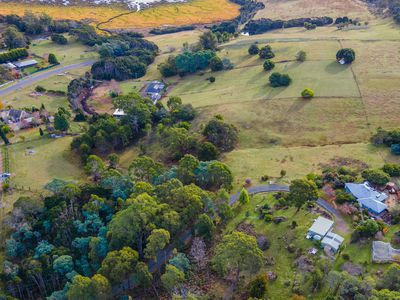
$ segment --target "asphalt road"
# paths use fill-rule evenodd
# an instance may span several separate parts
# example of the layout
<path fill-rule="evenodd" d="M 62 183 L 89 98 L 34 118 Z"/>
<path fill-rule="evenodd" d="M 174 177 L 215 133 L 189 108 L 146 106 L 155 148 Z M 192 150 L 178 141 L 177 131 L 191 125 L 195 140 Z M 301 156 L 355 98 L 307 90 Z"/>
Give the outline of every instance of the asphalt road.
<path fill-rule="evenodd" d="M 49 69 L 45 71 L 39 72 L 29 76 L 25 77 L 17 82 L 6 87 L 0 90 L 0 96 L 4 96 L 11 92 L 21 89 L 25 87 L 33 84 L 38 81 L 45 79 L 51 76 L 55 75 L 81 67 L 90 66 L 96 61 L 94 60 L 90 60 L 70 65 L 56 67 L 56 68 Z"/>

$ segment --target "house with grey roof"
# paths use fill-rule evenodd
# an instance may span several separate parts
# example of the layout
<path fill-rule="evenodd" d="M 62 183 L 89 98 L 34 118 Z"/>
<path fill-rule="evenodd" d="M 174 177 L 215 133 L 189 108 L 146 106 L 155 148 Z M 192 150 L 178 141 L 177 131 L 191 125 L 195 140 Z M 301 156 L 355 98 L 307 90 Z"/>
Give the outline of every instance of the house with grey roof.
<path fill-rule="evenodd" d="M 322 242 L 320 243 L 322 248 L 328 247 L 332 252 L 336 253 L 339 249 L 344 240 L 344 238 L 337 234 L 332 232 L 334 224 L 332 220 L 319 216 L 314 222 L 308 231 L 306 237 L 307 239 L 311 239 Z"/>
<path fill-rule="evenodd" d="M 148 97 L 152 100 L 155 105 L 159 99 L 161 99 L 162 96 L 164 92 L 165 86 L 165 84 L 159 81 L 153 81 L 147 85 L 143 93 L 143 95 Z"/>
<path fill-rule="evenodd" d="M 345 183 L 345 191 L 353 195 L 357 200 L 361 207 L 366 209 L 373 214 L 378 215 L 387 210 L 387 206 L 385 202 L 388 197 L 389 196 L 385 193 L 375 190 L 367 181 L 361 184 L 357 183 Z"/>

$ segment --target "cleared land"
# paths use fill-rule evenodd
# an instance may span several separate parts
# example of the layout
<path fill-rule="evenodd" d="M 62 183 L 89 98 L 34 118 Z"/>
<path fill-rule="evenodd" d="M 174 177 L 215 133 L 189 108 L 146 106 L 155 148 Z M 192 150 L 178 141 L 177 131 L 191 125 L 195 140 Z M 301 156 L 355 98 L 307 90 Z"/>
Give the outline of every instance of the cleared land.
<path fill-rule="evenodd" d="M 70 144 L 73 137 L 65 137 L 58 139 L 43 138 L 21 143 L 17 143 L 9 146 L 11 172 L 16 175 L 12 179 L 13 183 L 26 189 L 30 188 L 36 190 L 42 189 L 44 185 L 54 178 L 77 181 L 83 178 L 83 173 L 80 167 L 79 160 L 70 150 Z M 34 154 L 29 154 L 27 150 L 32 150 Z"/>
<path fill-rule="evenodd" d="M 232 3 L 227 0 L 194 0 L 187 3 L 157 5 L 157 6 L 137 12 L 132 12 L 126 9 L 116 6 L 65 6 L 39 5 L 31 5 L 16 3 L 0 3 L 0 15 L 13 14 L 22 15 L 28 10 L 34 13 L 46 13 L 56 19 L 86 20 L 93 24 L 107 21 L 116 16 L 123 15 L 101 26 L 102 28 L 117 29 L 158 27 L 158 26 L 169 25 L 206 24 L 234 18 L 239 14 L 239 6 Z"/>
<path fill-rule="evenodd" d="M 59 62 L 64 65 L 68 65 L 78 63 L 84 61 L 96 59 L 98 57 L 98 53 L 95 50 L 88 47 L 79 42 L 77 42 L 72 38 L 66 36 L 68 39 L 68 45 L 59 45 L 55 43 L 48 39 L 44 40 L 33 40 L 30 46 L 30 52 L 36 55 L 47 59 L 48 54 L 51 53 L 55 54 Z"/>
<path fill-rule="evenodd" d="M 321 0 L 317 1 L 311 0 L 292 0 L 288 1 L 274 0 L 261 0 L 265 4 L 265 8 L 256 14 L 255 19 L 262 18 L 281 19 L 286 20 L 295 18 L 308 17 L 330 16 L 333 17 L 345 16 L 354 17 L 366 17 L 370 16 L 366 4 L 360 1 L 350 0 Z"/>
<path fill-rule="evenodd" d="M 246 178 L 250 178 L 256 183 L 262 175 L 267 175 L 275 177 L 279 181 L 287 182 L 294 178 L 300 178 L 311 172 L 317 172 L 321 170 L 322 165 L 331 164 L 337 165 L 338 162 L 348 161 L 350 165 L 358 161 L 364 162 L 373 167 L 381 167 L 385 161 L 390 162 L 399 162 L 398 157 L 391 155 L 387 149 L 379 149 L 369 144 L 360 143 L 356 144 L 333 145 L 313 147 L 283 147 L 261 148 L 238 149 L 226 154 L 224 160 L 231 168 L 236 177 L 236 182 L 237 186 L 243 185 Z M 284 178 L 280 178 L 280 170 L 286 170 L 287 174 Z"/>

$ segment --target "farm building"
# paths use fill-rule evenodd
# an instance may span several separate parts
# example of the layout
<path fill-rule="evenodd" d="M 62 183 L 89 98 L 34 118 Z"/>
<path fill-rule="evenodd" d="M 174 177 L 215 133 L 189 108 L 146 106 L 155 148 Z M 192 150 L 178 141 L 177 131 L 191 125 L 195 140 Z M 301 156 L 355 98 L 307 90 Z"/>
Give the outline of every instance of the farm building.
<path fill-rule="evenodd" d="M 334 223 L 334 222 L 328 219 L 324 218 L 320 216 L 315 220 L 313 224 L 308 231 L 307 236 L 307 237 L 312 238 L 316 240 L 321 240 L 328 232 L 332 230 Z"/>
<path fill-rule="evenodd" d="M 321 247 L 323 248 L 327 247 L 334 253 L 338 251 L 340 247 L 344 240 L 341 236 L 332 232 L 333 227 L 334 223 L 333 221 L 320 216 L 314 222 L 308 231 L 306 238 L 309 239 L 313 239 L 317 241 L 321 241 Z"/>
<path fill-rule="evenodd" d="M 366 208 L 367 210 L 373 214 L 379 215 L 380 214 L 387 209 L 387 205 L 383 202 L 389 197 L 385 193 L 377 191 L 373 188 L 372 188 L 368 182 L 365 182 L 361 184 L 353 183 L 345 183 L 345 190 L 356 198 L 362 208 Z"/>
<path fill-rule="evenodd" d="M 155 105 L 159 99 L 161 99 L 162 96 L 164 91 L 165 85 L 165 84 L 159 81 L 153 81 L 147 85 L 143 93 L 144 96 L 148 96 L 153 102 Z"/>
<path fill-rule="evenodd" d="M 33 59 L 28 59 L 30 60 L 26 60 L 18 62 L 14 62 L 14 65 L 17 67 L 15 68 L 21 69 L 37 65 L 38 63 L 37 61 Z"/>

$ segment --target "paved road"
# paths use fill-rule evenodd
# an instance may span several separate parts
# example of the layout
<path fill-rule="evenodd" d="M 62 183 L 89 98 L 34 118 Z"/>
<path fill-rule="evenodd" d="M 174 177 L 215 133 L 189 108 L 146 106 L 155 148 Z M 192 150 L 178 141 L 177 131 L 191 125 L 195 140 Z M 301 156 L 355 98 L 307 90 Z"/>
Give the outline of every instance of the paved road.
<path fill-rule="evenodd" d="M 62 66 L 39 72 L 24 78 L 20 80 L 16 83 L 6 87 L 0 90 L 0 96 L 4 96 L 9 93 L 33 84 L 38 81 L 45 79 L 51 76 L 78 68 L 87 66 L 91 66 L 96 60 L 90 60 L 70 65 Z"/>
<path fill-rule="evenodd" d="M 285 185 L 273 184 L 269 184 L 271 185 L 263 185 L 251 187 L 247 189 L 248 193 L 251 195 L 259 193 L 264 193 L 281 191 L 285 192 L 289 192 L 289 187 Z M 240 191 L 235 194 L 230 196 L 229 203 L 231 206 L 237 202 L 239 198 L 240 192 Z"/>

